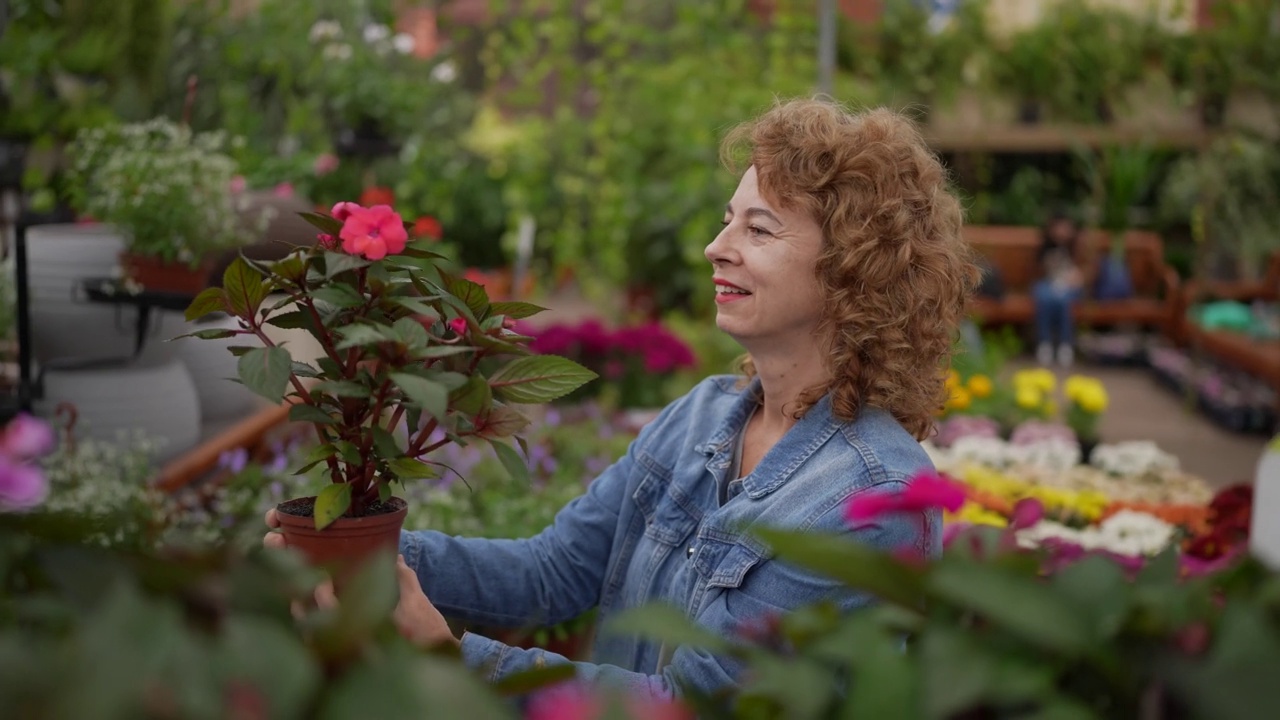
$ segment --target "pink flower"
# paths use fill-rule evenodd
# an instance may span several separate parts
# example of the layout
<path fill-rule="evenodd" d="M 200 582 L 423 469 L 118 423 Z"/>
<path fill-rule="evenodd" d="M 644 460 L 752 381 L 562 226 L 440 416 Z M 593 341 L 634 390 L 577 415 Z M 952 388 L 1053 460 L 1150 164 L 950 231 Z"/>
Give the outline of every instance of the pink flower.
<path fill-rule="evenodd" d="M 325 233 L 321 233 L 317 235 L 318 244 L 325 249 L 331 250 L 337 247 L 337 240 L 333 235 Z"/>
<path fill-rule="evenodd" d="M 903 512 L 918 512 L 939 507 L 951 511 L 959 510 L 966 496 L 963 486 L 932 471 L 921 471 L 911 478 L 905 490 L 899 493 L 866 493 L 853 496 L 845 506 L 845 516 L 847 521 L 854 523 L 876 518 L 885 514 Z"/>
<path fill-rule="evenodd" d="M 13 418 L 0 433 L 0 452 L 14 460 L 29 460 L 45 455 L 54 448 L 54 434 L 48 424 L 30 415 L 23 413 Z"/>
<path fill-rule="evenodd" d="M 47 494 L 48 487 L 45 478 L 36 467 L 18 463 L 9 458 L 0 456 L 0 510 L 21 510 L 33 507 L 41 503 Z"/>
<path fill-rule="evenodd" d="M 340 166 L 340 161 L 338 157 L 331 153 L 322 153 L 316 157 L 313 163 L 313 171 L 315 175 L 320 176 L 326 175 L 336 170 Z"/>
<path fill-rule="evenodd" d="M 236 194 L 244 192 L 247 187 L 247 181 L 242 175 L 236 175 L 230 180 L 229 187 L 231 193 Z"/>
<path fill-rule="evenodd" d="M 589 694 L 580 684 L 560 684 L 535 693 L 530 700 L 525 716 L 526 720 L 594 720 L 602 715 L 603 707 L 599 699 Z"/>
<path fill-rule="evenodd" d="M 468 326 L 466 319 L 460 317 L 449 321 L 448 325 L 455 334 L 461 336 L 465 334 Z"/>
<path fill-rule="evenodd" d="M 293 198 L 295 191 L 293 185 L 288 182 L 282 182 L 273 188 L 272 193 L 275 197 L 284 199 Z"/>
<path fill-rule="evenodd" d="M 1040 522 L 1044 515 L 1043 503 L 1037 498 L 1023 498 L 1017 502 L 1013 510 L 1008 529 L 1015 531 L 1029 528 Z"/>
<path fill-rule="evenodd" d="M 337 220 L 344 223 L 355 212 L 364 209 L 361 205 L 353 202 L 343 201 L 335 204 L 329 213 Z"/>
<path fill-rule="evenodd" d="M 397 254 L 403 251 L 409 238 L 401 216 L 388 205 L 378 205 L 353 211 L 344 222 L 340 235 L 343 251 L 355 255 L 361 255 L 370 260 L 379 260 L 390 254 Z"/>

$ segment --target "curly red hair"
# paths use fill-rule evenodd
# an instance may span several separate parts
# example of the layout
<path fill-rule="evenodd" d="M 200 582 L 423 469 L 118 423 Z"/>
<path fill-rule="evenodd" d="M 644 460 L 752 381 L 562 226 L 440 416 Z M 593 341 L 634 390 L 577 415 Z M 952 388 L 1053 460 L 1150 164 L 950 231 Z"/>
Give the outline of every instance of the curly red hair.
<path fill-rule="evenodd" d="M 835 417 L 851 421 L 865 404 L 885 409 L 919 440 L 927 437 L 945 397 L 945 372 L 965 307 L 980 275 L 971 249 L 961 236 L 963 213 L 939 158 L 929 149 L 915 124 L 903 115 L 883 108 L 853 113 L 832 102 L 812 99 L 781 102 L 759 117 L 732 129 L 722 145 L 722 157 L 731 168 L 744 153 L 756 170 L 763 195 L 785 208 L 807 212 L 823 227 L 824 246 L 816 266 L 816 277 L 827 300 L 822 326 L 831 381 L 803 392 L 794 411 L 797 418 L 830 391 Z M 742 365 L 748 377 L 755 373 L 749 356 Z"/>

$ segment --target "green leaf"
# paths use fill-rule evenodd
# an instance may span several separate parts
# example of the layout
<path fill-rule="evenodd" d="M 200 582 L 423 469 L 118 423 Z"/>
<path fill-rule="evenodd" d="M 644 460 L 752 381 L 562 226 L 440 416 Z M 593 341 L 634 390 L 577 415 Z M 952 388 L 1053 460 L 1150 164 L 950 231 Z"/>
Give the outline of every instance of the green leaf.
<path fill-rule="evenodd" d="M 491 304 L 490 309 L 491 315 L 502 315 L 514 319 L 524 319 L 538 314 L 548 309 L 532 303 L 517 301 L 499 301 Z"/>
<path fill-rule="evenodd" d="M 185 319 L 189 321 L 194 321 L 206 315 L 217 312 L 226 312 L 228 308 L 225 292 L 222 288 L 210 287 L 200 292 L 192 301 L 184 313 Z"/>
<path fill-rule="evenodd" d="M 449 391 L 447 387 L 439 382 L 408 373 L 391 373 L 390 378 L 405 394 L 412 401 L 437 420 L 444 421 L 447 412 Z"/>
<path fill-rule="evenodd" d="M 419 350 L 414 353 L 415 356 L 422 359 L 437 359 L 471 352 L 475 349 L 469 346 L 457 345 L 434 345 Z"/>
<path fill-rule="evenodd" d="M 306 473 L 320 463 L 335 455 L 337 451 L 335 447 L 331 444 L 326 443 L 312 449 L 303 460 L 301 465 L 291 473 L 295 475 L 301 475 Z"/>
<path fill-rule="evenodd" d="M 331 394 L 335 396 L 361 399 L 370 397 L 371 393 L 369 388 L 357 382 L 344 380 L 326 381 L 317 383 L 312 386 L 312 391 Z"/>
<path fill-rule="evenodd" d="M 287 350 L 277 347 L 272 348 L 255 348 L 245 353 L 238 361 L 238 372 L 241 382 L 252 391 L 275 403 L 281 402 L 289 382 L 291 365 L 292 360 Z"/>
<path fill-rule="evenodd" d="M 395 438 L 388 431 L 381 427 L 375 425 L 371 427 L 374 448 L 382 458 L 394 458 L 402 454 L 402 452 Z"/>
<path fill-rule="evenodd" d="M 485 419 L 484 430 L 481 435 L 487 437 L 511 437 L 529 425 L 529 420 L 522 414 L 510 407 L 499 405 L 493 407 Z"/>
<path fill-rule="evenodd" d="M 220 656 L 215 670 L 204 669 L 212 676 L 240 679 L 266 691 L 264 695 L 270 704 L 265 714 L 269 717 L 298 717 L 305 713 L 306 704 L 321 687 L 322 675 L 316 660 L 301 640 L 297 631 L 285 624 L 244 613 L 229 613 L 223 620 L 216 640 Z"/>
<path fill-rule="evenodd" d="M 405 317 L 396 321 L 392 327 L 392 331 L 397 340 L 413 351 L 424 349 L 430 342 L 430 338 L 426 330 L 416 319 Z"/>
<path fill-rule="evenodd" d="M 338 440 L 333 443 L 337 453 L 343 461 L 350 465 L 359 465 L 363 463 L 363 459 L 359 450 L 353 443 L 343 440 Z"/>
<path fill-rule="evenodd" d="M 393 495 L 393 492 L 387 482 L 380 482 L 377 486 L 379 501 L 385 503 L 391 499 Z"/>
<path fill-rule="evenodd" d="M 434 466 L 416 459 L 407 457 L 399 457 L 387 462 L 388 469 L 403 481 L 438 477 L 440 473 L 438 469 Z"/>
<path fill-rule="evenodd" d="M 437 259 L 448 259 L 445 255 L 439 253 L 428 249 L 429 241 L 415 241 L 406 245 L 402 255 L 418 258 Z"/>
<path fill-rule="evenodd" d="M 242 357 L 249 352 L 260 347 L 261 346 L 230 346 L 226 348 L 234 357 Z"/>
<path fill-rule="evenodd" d="M 463 387 L 467 384 L 469 376 L 458 372 L 446 371 L 435 369 L 429 369 L 424 374 L 425 377 L 444 386 L 450 393 Z"/>
<path fill-rule="evenodd" d="M 1077 657 L 1088 651 L 1097 638 L 1078 610 L 1036 576 L 1015 574 L 997 566 L 976 562 L 955 561 L 937 564 L 929 578 L 928 585 L 933 594 L 945 600 L 983 615 L 990 621 L 1045 649 L 1058 652 L 1070 657 Z"/>
<path fill-rule="evenodd" d="M 495 691 L 500 694 L 510 696 L 523 696 L 535 691 L 573 678 L 576 674 L 576 668 L 571 664 L 558 664 L 533 669 L 508 676 L 499 681 L 493 686 Z"/>
<path fill-rule="evenodd" d="M 392 302 L 418 315 L 433 318 L 438 320 L 440 316 L 439 311 L 422 298 L 416 297 L 392 297 Z"/>
<path fill-rule="evenodd" d="M 319 493 L 316 498 L 313 511 L 316 530 L 322 530 L 343 515 L 350 508 L 352 488 L 348 483 L 334 483 L 325 486 Z"/>
<path fill-rule="evenodd" d="M 290 421 L 326 424 L 334 424 L 338 421 L 326 412 L 315 406 L 301 403 L 293 405 L 290 409 L 288 417 Z"/>
<path fill-rule="evenodd" d="M 513 480 L 525 483 L 529 482 L 529 471 L 525 460 L 519 455 L 515 449 L 501 441 L 495 439 L 485 438 L 492 445 L 499 460 Z"/>
<path fill-rule="evenodd" d="M 313 330 L 313 322 L 310 313 L 304 310 L 296 310 L 290 312 L 270 317 L 266 320 L 266 323 L 282 329 L 296 329 Z"/>
<path fill-rule="evenodd" d="M 305 277 L 307 269 L 304 251 L 295 251 L 288 256 L 270 264 L 269 269 L 271 273 L 291 283 L 297 283 Z"/>
<path fill-rule="evenodd" d="M 344 284 L 325 285 L 312 292 L 312 297 L 317 300 L 331 305 L 338 308 L 351 308 L 360 306 L 365 302 L 364 298 L 351 287 Z"/>
<path fill-rule="evenodd" d="M 184 334 L 171 339 L 171 341 L 190 337 L 207 340 L 216 339 L 224 339 L 246 334 L 248 332 L 229 329 L 214 328 L 200 330 Z"/>
<path fill-rule="evenodd" d="M 268 294 L 268 284 L 264 279 L 243 257 L 237 256 L 226 269 L 223 276 L 223 288 L 229 312 L 248 321 L 256 315 L 262 302 Z"/>
<path fill-rule="evenodd" d="M 1094 624 L 1097 637 L 1110 639 L 1120 631 L 1129 614 L 1132 587 L 1124 572 L 1116 562 L 1106 557 L 1094 555 L 1082 559 L 1057 571 L 1052 578 L 1052 584 L 1063 598 L 1069 599 L 1085 611 L 1085 615 Z"/>
<path fill-rule="evenodd" d="M 466 384 L 451 393 L 450 399 L 452 407 L 459 412 L 473 417 L 479 415 L 489 408 L 492 402 L 492 394 L 488 384 L 484 377 L 477 374 L 468 378 Z"/>
<path fill-rule="evenodd" d="M 486 315 L 490 307 L 490 300 L 483 286 L 477 283 L 467 279 L 446 274 L 442 274 L 445 290 L 466 305 L 477 319 Z"/>
<path fill-rule="evenodd" d="M 595 373 L 568 359 L 552 355 L 535 355 L 519 358 L 506 365 L 491 376 L 490 385 L 500 396 L 512 402 L 525 403 L 543 403 L 562 397 L 597 377 Z"/>
<path fill-rule="evenodd" d="M 294 360 L 291 365 L 293 374 L 299 377 L 311 378 L 315 378 L 319 377 L 319 370 L 308 364 Z"/>
<path fill-rule="evenodd" d="M 700 649 L 716 655 L 729 654 L 730 646 L 727 640 L 691 620 L 681 609 L 668 604 L 654 603 L 623 611 L 607 621 L 603 629 L 607 634 L 637 636 L 674 648 L 684 646 Z"/>
<path fill-rule="evenodd" d="M 343 223 L 332 216 L 311 212 L 298 212 L 299 216 L 323 232 L 337 237 L 341 231 Z"/>
<path fill-rule="evenodd" d="M 358 256 L 335 252 L 325 252 L 323 256 L 325 263 L 325 278 L 330 280 L 341 273 L 369 266 L 371 262 Z"/>
<path fill-rule="evenodd" d="M 394 339 L 391 329 L 387 326 L 361 323 L 338 328 L 337 332 L 344 338 L 335 346 L 339 350 L 376 344 Z"/>
<path fill-rule="evenodd" d="M 772 549 L 779 558 L 816 571 L 838 580 L 855 589 L 871 593 L 883 600 L 908 608 L 918 608 L 924 598 L 924 586 L 919 572 L 898 562 L 883 552 L 875 550 L 844 535 L 821 533 L 761 529 L 756 532 Z"/>

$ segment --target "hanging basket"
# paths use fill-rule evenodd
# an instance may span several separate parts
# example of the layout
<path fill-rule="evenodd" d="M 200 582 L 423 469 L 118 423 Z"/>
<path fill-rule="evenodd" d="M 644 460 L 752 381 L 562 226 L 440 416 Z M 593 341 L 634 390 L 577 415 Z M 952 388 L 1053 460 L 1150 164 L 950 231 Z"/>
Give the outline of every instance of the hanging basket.
<path fill-rule="evenodd" d="M 119 257 L 124 277 L 153 292 L 162 292 L 195 296 L 208 286 L 208 280 L 213 268 L 213 262 L 209 260 L 203 261 L 193 269 L 189 264 L 169 262 L 155 257 L 122 252 Z"/>

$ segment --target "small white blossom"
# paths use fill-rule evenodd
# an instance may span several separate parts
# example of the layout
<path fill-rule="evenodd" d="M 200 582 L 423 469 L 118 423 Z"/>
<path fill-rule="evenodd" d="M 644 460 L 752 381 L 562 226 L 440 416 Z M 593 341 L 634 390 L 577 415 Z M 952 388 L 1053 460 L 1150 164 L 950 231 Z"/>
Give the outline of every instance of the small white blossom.
<path fill-rule="evenodd" d="M 451 83 L 456 77 L 457 73 L 455 65 L 450 61 L 443 61 L 435 66 L 432 70 L 430 76 L 433 81 L 446 84 Z"/>
<path fill-rule="evenodd" d="M 376 23 L 372 23 L 365 26 L 363 30 L 363 37 L 366 43 L 374 44 L 388 39 L 391 34 L 390 30 L 387 25 Z"/>
<path fill-rule="evenodd" d="M 321 20 L 314 23 L 309 32 L 309 39 L 311 43 L 315 44 L 322 41 L 335 39 L 341 36 L 342 31 L 341 26 L 338 22 L 329 20 Z"/>
<path fill-rule="evenodd" d="M 326 59 L 335 60 L 347 60 L 352 57 L 353 51 L 349 44 L 332 43 L 325 46 L 322 52 L 322 56 Z"/>
<path fill-rule="evenodd" d="M 402 55 L 406 55 L 412 53 L 417 45 L 412 35 L 405 33 L 396 33 L 392 39 L 392 45 L 395 51 Z"/>

